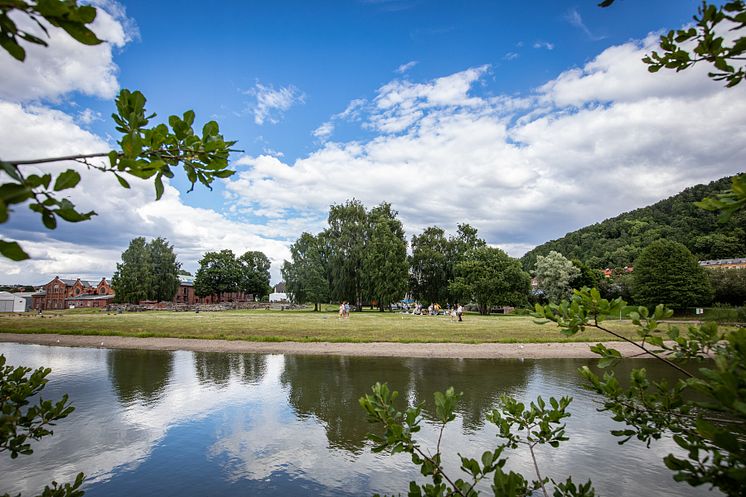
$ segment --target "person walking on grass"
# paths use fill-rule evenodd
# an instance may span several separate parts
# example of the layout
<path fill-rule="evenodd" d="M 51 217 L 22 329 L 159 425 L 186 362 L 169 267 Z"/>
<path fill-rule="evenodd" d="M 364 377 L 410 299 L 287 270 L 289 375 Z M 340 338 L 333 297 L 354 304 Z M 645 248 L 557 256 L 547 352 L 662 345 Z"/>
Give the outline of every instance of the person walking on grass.
<path fill-rule="evenodd" d="M 344 317 L 345 311 L 345 307 L 344 302 L 340 302 L 340 304 L 338 314 L 338 319 L 342 319 Z"/>
<path fill-rule="evenodd" d="M 348 302 L 346 300 L 344 303 L 344 315 L 345 319 L 348 319 L 350 315 L 350 306 Z"/>
<path fill-rule="evenodd" d="M 457 303 L 456 306 L 456 312 L 458 319 L 459 322 L 462 322 L 463 307 L 461 304 Z"/>

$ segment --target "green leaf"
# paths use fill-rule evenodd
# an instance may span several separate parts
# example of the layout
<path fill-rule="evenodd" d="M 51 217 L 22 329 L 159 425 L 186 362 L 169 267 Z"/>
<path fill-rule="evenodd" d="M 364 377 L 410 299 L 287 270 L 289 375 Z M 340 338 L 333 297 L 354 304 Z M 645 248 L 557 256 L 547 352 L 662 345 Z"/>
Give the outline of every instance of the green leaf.
<path fill-rule="evenodd" d="M 54 191 L 59 191 L 71 188 L 73 188 L 80 182 L 81 178 L 80 174 L 76 170 L 68 169 L 59 175 L 56 180 L 54 186 Z"/>
<path fill-rule="evenodd" d="M 9 54 L 17 60 L 21 62 L 25 60 L 26 55 L 25 51 L 13 38 L 2 36 L 0 36 L 0 47 L 4 48 Z"/>
<path fill-rule="evenodd" d="M 164 192 L 164 186 L 162 180 L 162 175 L 159 173 L 155 178 L 156 200 L 160 200 Z"/>
<path fill-rule="evenodd" d="M 25 260 L 31 258 L 20 246 L 17 242 L 9 242 L 4 240 L 0 240 L 0 254 L 14 261 L 20 261 Z"/>

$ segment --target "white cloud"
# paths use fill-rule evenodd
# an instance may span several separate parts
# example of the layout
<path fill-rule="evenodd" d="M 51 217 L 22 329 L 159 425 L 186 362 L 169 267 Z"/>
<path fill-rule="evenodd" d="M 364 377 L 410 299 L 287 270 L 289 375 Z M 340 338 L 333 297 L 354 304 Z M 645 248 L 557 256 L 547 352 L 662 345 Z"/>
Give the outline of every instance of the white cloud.
<path fill-rule="evenodd" d="M 596 41 L 606 38 L 604 36 L 600 36 L 593 34 L 584 22 L 580 13 L 574 7 L 566 13 L 565 18 L 571 25 L 579 29 L 590 39 Z"/>
<path fill-rule="evenodd" d="M 503 57 L 504 60 L 508 60 L 508 61 L 517 59 L 519 56 L 519 54 L 515 52 L 507 52 Z"/>
<path fill-rule="evenodd" d="M 333 133 L 334 129 L 334 124 L 328 120 L 312 132 L 313 136 L 321 139 L 325 139 L 329 137 Z"/>
<path fill-rule="evenodd" d="M 113 97 L 118 90 L 117 74 L 118 70 L 111 53 L 114 47 L 121 48 L 136 35 L 135 27 L 124 15 L 122 10 L 114 16 L 103 7 L 98 9 L 98 14 L 92 26 L 93 31 L 107 43 L 91 46 L 84 45 L 76 41 L 61 29 L 48 26 L 49 38 L 29 19 L 16 13 L 11 15 L 20 28 L 36 33 L 48 42 L 48 48 L 39 45 L 23 44 L 26 51 L 26 59 L 23 63 L 15 60 L 4 50 L 0 50 L 0 72 L 3 76 L 3 83 L 0 87 L 0 98 L 17 102 L 23 102 L 39 99 L 54 99 L 73 91 L 108 99 Z M 109 3 L 112 7 L 117 4 Z"/>
<path fill-rule="evenodd" d="M 553 43 L 539 40 L 539 41 L 534 42 L 533 47 L 533 48 L 538 49 L 554 50 L 555 46 Z"/>
<path fill-rule="evenodd" d="M 418 61 L 411 61 L 406 63 L 399 66 L 398 67 L 395 72 L 402 74 L 406 73 L 408 71 L 416 65 L 417 65 Z"/>
<path fill-rule="evenodd" d="M 89 108 L 87 108 L 82 111 L 78 113 L 77 119 L 80 123 L 84 125 L 89 125 L 95 121 L 99 121 L 103 119 L 101 113 L 94 111 Z"/>
<path fill-rule="evenodd" d="M 526 97 L 479 96 L 480 84 L 489 70 L 486 65 L 422 83 L 395 80 L 379 88 L 372 105 L 356 105 L 365 126 L 380 133 L 370 140 L 323 144 L 318 150 L 291 163 L 265 156 L 242 158 L 247 167 L 227 183 L 236 207 L 248 212 L 266 209 L 276 215 L 302 212 L 305 217 L 322 219 L 330 204 L 356 197 L 369 206 L 388 200 L 399 212 L 410 235 L 433 223 L 452 230 L 458 222 L 468 222 L 478 227 L 489 243 L 499 245 L 516 256 L 538 243 L 613 215 L 657 201 L 692 185 L 742 171 L 740 144 L 746 139 L 746 86 L 727 90 L 707 79 L 705 67 L 678 74 L 649 74 L 640 60 L 655 38 L 608 48 L 582 67 L 565 72 Z"/>
<path fill-rule="evenodd" d="M 295 104 L 304 103 L 306 95 L 293 85 L 282 87 L 276 90 L 272 85 L 264 85 L 260 83 L 256 83 L 255 87 L 247 91 L 246 93 L 255 97 L 256 101 L 252 108 L 255 123 L 262 126 L 266 121 L 274 125 L 282 118 L 283 114 Z"/>

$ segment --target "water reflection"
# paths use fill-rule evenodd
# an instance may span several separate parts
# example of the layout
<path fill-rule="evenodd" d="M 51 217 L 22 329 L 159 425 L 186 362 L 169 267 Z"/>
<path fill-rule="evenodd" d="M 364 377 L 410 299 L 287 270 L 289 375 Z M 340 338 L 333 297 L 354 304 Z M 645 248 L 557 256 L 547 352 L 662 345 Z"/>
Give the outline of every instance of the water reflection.
<path fill-rule="evenodd" d="M 405 456 L 372 455 L 363 438 L 370 429 L 356 400 L 376 381 L 385 381 L 401 393 L 402 403 L 425 401 L 432 407 L 432 393 L 451 385 L 465 393 L 458 417 L 443 436 L 443 445 L 473 457 L 495 446 L 495 429 L 483 421 L 501 393 L 507 392 L 526 401 L 538 395 L 573 395 L 572 416 L 568 421 L 569 443 L 559 450 L 543 450 L 538 459 L 550 476 L 562 478 L 571 473 L 577 480 L 593 479 L 601 495 L 670 495 L 698 496 L 713 493 L 675 484 L 660 459 L 675 446 L 669 442 L 657 443 L 649 450 L 633 442 L 620 448 L 608 430 L 620 428 L 605 415 L 597 412 L 592 395 L 580 388 L 577 367 L 591 362 L 574 360 L 523 361 L 329 357 L 175 352 L 132 352 L 0 344 L 10 363 L 54 368 L 45 396 L 52 399 L 68 391 L 77 410 L 55 428 L 55 435 L 36 444 L 34 456 L 12 460 L 0 456 L 1 492 L 32 494 L 54 479 L 69 482 L 80 469 L 88 474 L 87 496 L 172 495 L 368 495 L 406 491 L 408 480 L 420 478 Z M 439 433 L 434 423 L 424 423 L 420 438 L 425 446 L 434 447 Z M 512 467 L 525 472 L 531 465 L 527 453 L 517 453 L 511 460 Z M 642 363 L 654 374 L 661 369 L 652 361 L 636 362 L 638 368 Z M 446 467 L 456 471 L 460 463 L 455 457 L 445 460 Z"/>
<path fill-rule="evenodd" d="M 206 352 L 193 352 L 195 374 L 202 385 L 210 385 L 220 388 L 227 387 L 233 374 L 246 384 L 256 384 L 260 382 L 267 369 L 266 359 L 265 355 Z"/>
<path fill-rule="evenodd" d="M 120 401 L 124 405 L 128 405 L 134 402 L 141 402 L 146 405 L 154 404 L 162 398 L 165 388 L 169 381 L 173 367 L 173 353 L 162 351 L 136 350 L 108 350 L 107 361 L 111 381 Z"/>

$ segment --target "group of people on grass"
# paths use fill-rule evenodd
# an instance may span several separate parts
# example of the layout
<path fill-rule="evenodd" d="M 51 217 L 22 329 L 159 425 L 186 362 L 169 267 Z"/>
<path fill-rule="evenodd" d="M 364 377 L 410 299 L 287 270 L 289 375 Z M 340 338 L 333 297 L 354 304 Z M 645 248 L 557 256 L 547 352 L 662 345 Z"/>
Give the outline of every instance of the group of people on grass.
<path fill-rule="evenodd" d="M 422 304 L 416 303 L 413 307 L 411 314 L 414 315 L 425 315 L 436 316 L 441 314 L 450 316 L 452 320 L 462 321 L 463 307 L 461 304 L 457 303 L 452 307 L 449 303 L 446 310 L 443 310 L 439 303 L 432 303 L 425 309 Z M 409 314 L 408 306 L 405 302 L 405 305 L 403 313 Z"/>
<path fill-rule="evenodd" d="M 339 314 L 338 319 L 348 319 L 350 315 L 350 307 L 349 302 L 345 301 L 344 301 L 340 303 L 339 310 Z"/>

